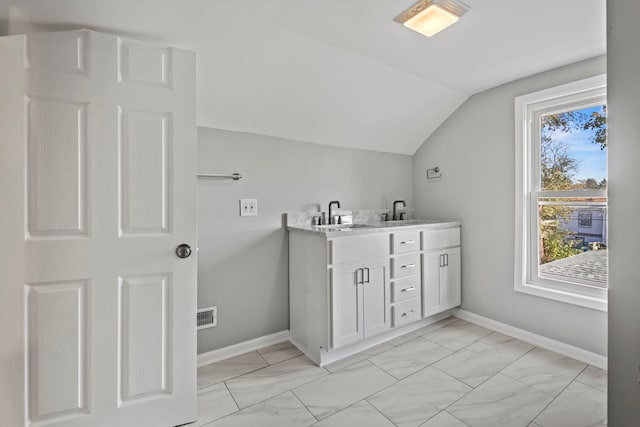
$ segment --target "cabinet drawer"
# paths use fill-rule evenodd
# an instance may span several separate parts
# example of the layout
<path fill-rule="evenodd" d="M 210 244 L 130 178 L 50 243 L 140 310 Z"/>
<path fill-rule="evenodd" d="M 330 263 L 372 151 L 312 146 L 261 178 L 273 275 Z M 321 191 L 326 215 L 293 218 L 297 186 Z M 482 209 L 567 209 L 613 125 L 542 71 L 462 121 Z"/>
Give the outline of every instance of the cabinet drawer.
<path fill-rule="evenodd" d="M 420 239 L 420 230 L 410 230 L 412 231 L 397 232 L 393 233 L 392 238 L 392 248 L 393 254 L 402 254 L 414 252 L 418 252 L 420 249 L 419 245 Z"/>
<path fill-rule="evenodd" d="M 331 255 L 331 264 L 340 264 L 385 257 L 389 257 L 389 238 L 387 233 L 380 235 L 365 235 L 338 239 L 330 241 Z"/>
<path fill-rule="evenodd" d="M 422 319 L 421 318 L 420 299 L 414 299 L 393 305 L 393 323 L 394 327 L 400 326 L 409 323 Z"/>
<path fill-rule="evenodd" d="M 460 246 L 460 227 L 454 227 L 456 228 L 423 231 L 422 238 L 422 250 L 425 251 L 435 249 L 457 246 Z"/>
<path fill-rule="evenodd" d="M 421 285 L 419 276 L 416 276 L 396 281 L 392 283 L 392 292 L 393 302 L 396 303 L 412 299 L 421 297 Z"/>
<path fill-rule="evenodd" d="M 396 257 L 392 260 L 392 279 L 399 279 L 420 274 L 420 254 L 416 253 L 417 254 L 413 254 Z"/>

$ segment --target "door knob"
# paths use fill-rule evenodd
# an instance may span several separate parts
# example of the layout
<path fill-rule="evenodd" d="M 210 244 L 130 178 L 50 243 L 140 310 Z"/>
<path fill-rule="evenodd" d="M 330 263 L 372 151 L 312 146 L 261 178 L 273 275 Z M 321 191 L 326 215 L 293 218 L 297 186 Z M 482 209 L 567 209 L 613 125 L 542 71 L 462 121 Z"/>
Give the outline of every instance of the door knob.
<path fill-rule="evenodd" d="M 176 255 L 180 258 L 188 258 L 191 254 L 192 251 L 190 246 L 187 244 L 183 243 L 183 244 L 178 245 L 175 251 Z"/>

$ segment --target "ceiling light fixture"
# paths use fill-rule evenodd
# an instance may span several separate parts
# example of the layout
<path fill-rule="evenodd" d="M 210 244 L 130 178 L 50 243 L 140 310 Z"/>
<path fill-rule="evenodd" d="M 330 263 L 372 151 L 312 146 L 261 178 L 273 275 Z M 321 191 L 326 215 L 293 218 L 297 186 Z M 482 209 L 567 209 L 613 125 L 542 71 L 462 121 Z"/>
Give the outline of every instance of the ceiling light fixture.
<path fill-rule="evenodd" d="M 407 27 L 428 37 L 432 36 L 458 21 L 461 16 L 470 9 L 470 7 L 458 0 L 422 0 L 395 18 L 395 20 Z"/>

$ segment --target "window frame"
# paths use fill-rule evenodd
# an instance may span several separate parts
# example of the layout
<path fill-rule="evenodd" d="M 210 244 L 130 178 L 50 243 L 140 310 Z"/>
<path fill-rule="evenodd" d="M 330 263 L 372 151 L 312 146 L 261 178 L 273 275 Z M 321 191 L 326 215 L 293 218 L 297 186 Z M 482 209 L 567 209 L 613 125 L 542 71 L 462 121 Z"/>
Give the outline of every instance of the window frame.
<path fill-rule="evenodd" d="M 516 145 L 515 156 L 516 178 L 515 235 L 515 272 L 514 291 L 519 292 L 607 312 L 607 300 L 608 290 L 575 280 L 569 281 L 558 278 L 542 278 L 538 276 L 538 197 L 607 197 L 607 190 L 586 190 L 540 191 L 541 172 L 540 167 L 540 116 L 598 105 L 606 104 L 606 73 L 570 83 L 515 97 L 515 131 Z"/>

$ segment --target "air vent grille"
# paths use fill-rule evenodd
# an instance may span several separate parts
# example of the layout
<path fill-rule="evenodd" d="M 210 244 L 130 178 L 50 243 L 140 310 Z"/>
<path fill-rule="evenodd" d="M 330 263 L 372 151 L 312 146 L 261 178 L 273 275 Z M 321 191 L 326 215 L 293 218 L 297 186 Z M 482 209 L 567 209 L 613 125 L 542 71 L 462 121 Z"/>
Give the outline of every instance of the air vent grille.
<path fill-rule="evenodd" d="M 209 328 L 217 326 L 217 305 L 212 307 L 202 308 L 197 310 L 197 330 Z"/>

